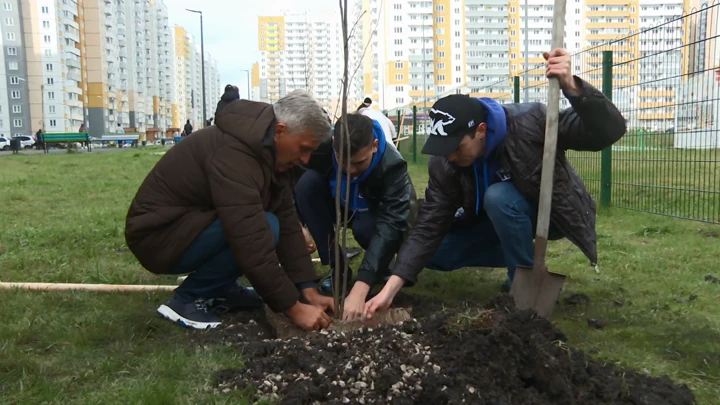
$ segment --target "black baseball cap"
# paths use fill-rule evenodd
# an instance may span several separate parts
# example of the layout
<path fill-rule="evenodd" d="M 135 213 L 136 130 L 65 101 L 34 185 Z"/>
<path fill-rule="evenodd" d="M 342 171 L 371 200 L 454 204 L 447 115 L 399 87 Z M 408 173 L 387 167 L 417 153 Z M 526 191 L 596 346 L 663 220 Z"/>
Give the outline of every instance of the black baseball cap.
<path fill-rule="evenodd" d="M 455 94 L 441 98 L 435 102 L 429 112 L 431 122 L 430 135 L 423 147 L 422 153 L 437 156 L 445 156 L 455 151 L 465 135 L 474 131 L 480 123 L 485 121 L 485 110 L 481 103 L 468 95 Z"/>

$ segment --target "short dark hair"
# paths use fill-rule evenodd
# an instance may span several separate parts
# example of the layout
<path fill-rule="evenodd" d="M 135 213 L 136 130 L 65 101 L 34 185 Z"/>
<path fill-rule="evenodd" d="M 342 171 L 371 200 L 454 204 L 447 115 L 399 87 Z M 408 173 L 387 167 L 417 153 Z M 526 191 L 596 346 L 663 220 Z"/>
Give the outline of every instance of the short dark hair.
<path fill-rule="evenodd" d="M 366 104 L 372 104 L 372 102 L 371 98 L 367 97 L 365 98 L 363 103 Z"/>
<path fill-rule="evenodd" d="M 353 156 L 360 150 L 370 145 L 374 139 L 373 132 L 373 120 L 366 116 L 358 114 L 347 114 L 347 121 L 350 149 L 350 155 Z M 342 118 L 335 123 L 333 134 L 333 148 L 336 153 L 346 152 L 347 145 L 346 142 L 341 152 L 340 139 L 347 141 L 342 130 Z"/>

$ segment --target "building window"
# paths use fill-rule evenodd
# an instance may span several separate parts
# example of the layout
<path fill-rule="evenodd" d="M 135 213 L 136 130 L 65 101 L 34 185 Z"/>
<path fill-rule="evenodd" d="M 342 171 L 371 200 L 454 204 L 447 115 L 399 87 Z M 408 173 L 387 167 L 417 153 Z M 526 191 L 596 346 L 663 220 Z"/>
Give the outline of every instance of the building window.
<path fill-rule="evenodd" d="M 6 11 L 12 11 L 12 7 L 11 3 L 7 2 L 6 1 L 3 5 L 3 9 Z"/>
<path fill-rule="evenodd" d="M 440 81 L 444 81 L 445 79 L 445 75 L 442 74 L 438 74 L 436 77 L 437 80 Z"/>
<path fill-rule="evenodd" d="M 53 105 L 49 106 L 48 111 L 49 109 L 49 113 L 55 113 L 55 106 L 51 106 Z"/>
<path fill-rule="evenodd" d="M 12 41 L 16 40 L 15 33 L 12 32 L 8 32 L 6 35 L 7 40 Z"/>
<path fill-rule="evenodd" d="M 55 98 L 54 93 L 55 92 L 48 92 L 48 99 L 53 99 Z"/>
<path fill-rule="evenodd" d="M 48 21 L 44 21 L 42 22 L 43 28 L 50 28 L 50 22 Z"/>
<path fill-rule="evenodd" d="M 20 113 L 22 112 L 22 108 L 21 105 L 17 105 L 17 104 L 12 106 L 12 112 L 15 113 Z"/>
<path fill-rule="evenodd" d="M 5 24 L 8 26 L 14 26 L 14 19 L 11 17 L 6 17 L 5 20 Z"/>
<path fill-rule="evenodd" d="M 8 69 L 11 70 L 18 70 L 18 63 L 13 61 L 8 63 Z"/>
<path fill-rule="evenodd" d="M 46 70 L 49 71 L 53 71 L 53 65 L 51 63 L 47 63 L 49 64 L 46 64 Z"/>
<path fill-rule="evenodd" d="M 20 81 L 18 77 L 16 76 L 11 76 L 10 79 L 10 83 L 13 84 L 19 84 Z"/>
<path fill-rule="evenodd" d="M 48 85 L 50 85 L 54 84 L 54 78 L 47 78 L 46 81 Z"/>
<path fill-rule="evenodd" d="M 50 127 L 56 127 L 57 124 L 55 119 L 51 119 L 50 121 L 49 119 Z"/>
<path fill-rule="evenodd" d="M 23 122 L 22 119 L 14 119 L 13 122 L 13 126 L 17 128 L 17 127 L 21 127 L 23 126 Z"/>
<path fill-rule="evenodd" d="M 20 99 L 20 92 L 16 90 L 12 90 L 14 91 L 11 91 L 11 98 L 14 99 Z"/>
<path fill-rule="evenodd" d="M 397 69 L 403 68 L 403 62 L 395 62 L 395 68 L 399 68 Z"/>
<path fill-rule="evenodd" d="M 44 6 L 42 7 L 41 8 L 41 12 L 44 14 L 49 14 L 49 8 L 48 6 Z"/>
<path fill-rule="evenodd" d="M 46 43 L 50 43 L 51 41 L 51 37 L 48 35 L 44 35 L 44 42 Z"/>
<path fill-rule="evenodd" d="M 16 56 L 17 54 L 17 48 L 13 47 L 8 47 L 7 50 L 7 54 L 10 56 Z"/>
<path fill-rule="evenodd" d="M 403 80 L 403 74 L 396 74 L 395 77 L 396 80 Z"/>

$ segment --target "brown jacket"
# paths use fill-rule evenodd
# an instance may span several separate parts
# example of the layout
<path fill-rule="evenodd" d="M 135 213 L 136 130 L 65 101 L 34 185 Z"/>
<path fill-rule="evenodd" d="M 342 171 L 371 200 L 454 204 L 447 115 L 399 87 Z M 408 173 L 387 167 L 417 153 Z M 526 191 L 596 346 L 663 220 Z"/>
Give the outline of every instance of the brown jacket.
<path fill-rule="evenodd" d="M 216 118 L 216 126 L 210 126 L 195 132 L 174 146 L 161 158 L 142 183 L 129 209 L 127 217 L 125 234 L 127 245 L 144 267 L 154 273 L 163 274 L 169 271 L 200 232 L 219 217 L 229 245 L 243 273 L 260 295 L 273 310 L 280 312 L 292 306 L 300 297 L 295 284 L 318 280 L 295 212 L 289 173 L 274 173 L 273 125 L 275 120 L 271 104 L 237 100 L 229 104 Z M 273 247 L 273 236 L 263 211 L 273 212 L 279 218 L 280 232 L 277 246 Z"/>

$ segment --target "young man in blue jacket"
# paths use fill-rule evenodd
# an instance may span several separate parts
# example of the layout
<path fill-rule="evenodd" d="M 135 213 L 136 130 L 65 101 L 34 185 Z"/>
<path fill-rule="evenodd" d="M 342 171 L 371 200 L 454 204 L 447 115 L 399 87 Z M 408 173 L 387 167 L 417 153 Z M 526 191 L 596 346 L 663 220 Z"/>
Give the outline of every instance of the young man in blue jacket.
<path fill-rule="evenodd" d="M 323 143 L 313 154 L 295 188 L 295 200 L 300 217 L 309 229 L 322 262 L 334 269 L 343 269 L 343 263 L 336 264 L 334 255 L 336 174 L 341 171 L 341 190 L 342 206 L 349 211 L 348 215 L 354 238 L 365 251 L 355 282 L 351 287 L 344 306 L 344 319 L 354 318 L 362 314 L 366 298 L 373 285 L 388 276 L 388 266 L 400 247 L 412 220 L 415 204 L 415 193 L 407 169 L 407 165 L 398 151 L 387 142 L 381 124 L 361 114 L 350 114 L 347 118 L 349 137 L 345 139 L 345 145 L 350 144 L 350 161 L 339 168 L 338 161 L 342 132 L 340 122 L 335 124 L 333 138 Z M 330 275 L 321 285 L 321 292 L 332 294 L 333 279 Z M 349 188 L 350 198 L 345 202 L 345 192 Z M 350 174 L 350 183 L 346 183 L 346 173 Z M 340 256 L 344 262 L 344 251 Z"/>
<path fill-rule="evenodd" d="M 517 265 L 532 266 L 533 251 L 545 132 L 546 108 L 542 103 L 500 104 L 489 98 L 474 98 L 463 95 L 451 95 L 438 100 L 429 112 L 432 122 L 431 134 L 423 148 L 423 153 L 431 155 L 428 168 L 429 179 L 425 194 L 425 201 L 407 240 L 400 250 L 390 278 L 381 292 L 366 304 L 364 316 L 371 316 L 378 310 L 386 309 L 402 286 L 415 283 L 418 275 L 424 267 L 437 270 L 448 271 L 466 267 L 507 267 L 507 278 L 501 288 L 505 291 L 509 290 Z M 569 53 L 563 49 L 555 49 L 543 55 L 547 62 L 546 74 L 559 80 L 561 89 L 572 107 L 560 112 L 551 217 L 550 239 L 566 238 L 575 244 L 593 264 L 597 263 L 595 224 L 595 203 L 566 157 L 565 150 L 599 151 L 612 145 L 624 135 L 626 130 L 625 120 L 614 104 L 593 86 L 572 74 Z"/>

